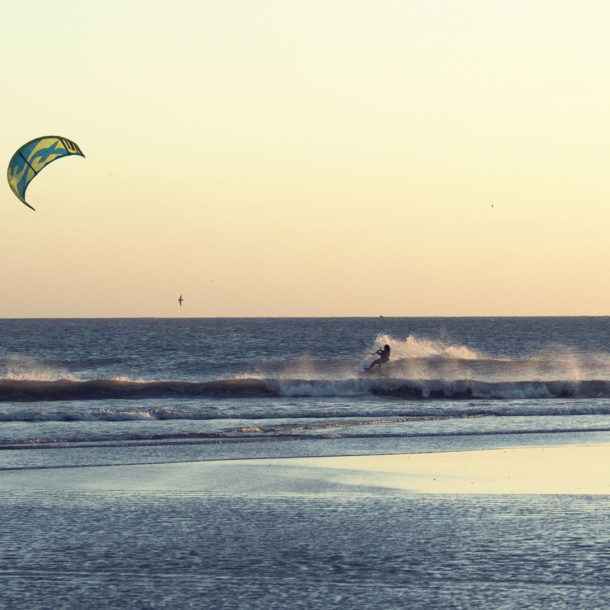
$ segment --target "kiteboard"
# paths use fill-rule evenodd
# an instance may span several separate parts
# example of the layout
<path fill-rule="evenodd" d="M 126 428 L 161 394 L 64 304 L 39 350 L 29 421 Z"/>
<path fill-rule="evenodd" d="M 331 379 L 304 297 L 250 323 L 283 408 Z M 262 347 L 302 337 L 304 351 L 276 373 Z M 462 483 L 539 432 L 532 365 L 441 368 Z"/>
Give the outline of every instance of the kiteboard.
<path fill-rule="evenodd" d="M 377 366 L 371 369 L 366 368 L 359 372 L 359 376 L 368 377 L 387 377 L 389 372 L 385 369 Z"/>

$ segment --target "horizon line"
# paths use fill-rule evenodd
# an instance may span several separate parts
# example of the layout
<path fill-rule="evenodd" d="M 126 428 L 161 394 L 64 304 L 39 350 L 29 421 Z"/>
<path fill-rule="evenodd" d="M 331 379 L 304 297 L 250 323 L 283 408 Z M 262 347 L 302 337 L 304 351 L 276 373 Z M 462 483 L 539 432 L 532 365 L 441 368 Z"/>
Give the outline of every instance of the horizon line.
<path fill-rule="evenodd" d="M 52 316 L 48 315 L 12 316 L 0 317 L 0 321 L 21 320 L 89 320 L 112 319 L 120 320 L 135 319 L 146 319 L 150 320 L 163 319 L 170 319 L 174 320 L 185 319 L 195 320 L 200 319 L 216 320 L 233 319 L 279 319 L 376 319 L 380 320 L 397 319 L 435 319 L 486 318 L 490 319 L 499 318 L 605 318 L 610 317 L 610 313 L 606 314 L 466 314 L 414 315 L 370 315 L 356 314 L 334 315 L 272 315 L 268 316 L 240 315 L 160 315 L 79 315 L 69 314 Z"/>

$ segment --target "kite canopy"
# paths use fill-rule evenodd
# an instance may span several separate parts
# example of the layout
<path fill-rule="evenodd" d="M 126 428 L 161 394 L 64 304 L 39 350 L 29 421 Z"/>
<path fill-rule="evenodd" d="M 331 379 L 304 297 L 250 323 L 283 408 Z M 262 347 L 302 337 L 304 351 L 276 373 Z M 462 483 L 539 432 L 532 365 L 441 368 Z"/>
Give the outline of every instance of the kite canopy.
<path fill-rule="evenodd" d="M 25 193 L 29 184 L 42 169 L 52 162 L 59 158 L 72 155 L 84 156 L 78 145 L 69 139 L 59 136 L 43 136 L 32 140 L 19 148 L 14 154 L 9 162 L 7 174 L 9 184 L 13 192 L 22 202 L 33 210 L 35 209 L 25 200 Z"/>

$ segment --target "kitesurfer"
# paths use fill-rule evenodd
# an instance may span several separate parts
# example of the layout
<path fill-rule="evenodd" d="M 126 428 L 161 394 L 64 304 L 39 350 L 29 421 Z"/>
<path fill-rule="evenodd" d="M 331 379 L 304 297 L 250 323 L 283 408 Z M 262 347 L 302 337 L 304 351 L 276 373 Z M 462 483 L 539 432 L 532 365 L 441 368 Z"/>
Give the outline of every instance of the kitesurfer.
<path fill-rule="evenodd" d="M 376 351 L 373 355 L 379 355 L 379 357 L 369 365 L 366 369 L 368 371 L 372 369 L 376 365 L 380 367 L 389 361 L 390 357 L 391 348 L 387 343 L 383 348 Z"/>
<path fill-rule="evenodd" d="M 182 305 L 184 300 L 182 295 L 181 293 L 178 299 L 178 303 L 180 308 L 182 308 Z"/>

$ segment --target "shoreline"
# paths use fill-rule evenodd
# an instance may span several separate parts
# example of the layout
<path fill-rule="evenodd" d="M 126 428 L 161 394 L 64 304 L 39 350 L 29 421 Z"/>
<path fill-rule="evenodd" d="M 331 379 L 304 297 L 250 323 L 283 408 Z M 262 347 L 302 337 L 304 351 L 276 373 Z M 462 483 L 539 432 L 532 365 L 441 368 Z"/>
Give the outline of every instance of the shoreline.
<path fill-rule="evenodd" d="M 0 453 L 0 472 L 38 470 L 116 467 L 121 468 L 142 465 L 198 464 L 241 461 L 254 463 L 266 460 L 286 460 L 286 465 L 301 458 L 333 458 L 367 456 L 371 458 L 407 454 L 436 454 L 508 449 L 520 447 L 568 447 L 610 444 L 610 433 L 606 431 L 585 431 L 574 432 L 514 433 L 491 433 L 456 435 L 445 435 L 361 437 L 289 438 L 275 440 L 248 438 L 237 441 L 231 439 L 151 444 L 147 442 L 111 443 L 102 442 L 67 446 L 4 448 Z"/>
<path fill-rule="evenodd" d="M 221 494 L 226 495 L 296 495 L 377 493 L 450 494 L 543 494 L 610 495 L 610 442 L 592 444 L 568 444 L 556 446 L 517 446 L 442 452 L 348 455 L 320 457 L 240 458 L 197 461 L 104 465 L 43 466 L 28 468 L 5 469 L 0 480 L 0 491 L 12 490 L 45 492 L 50 491 L 144 492 Z"/>

